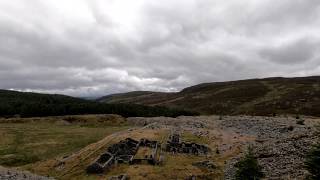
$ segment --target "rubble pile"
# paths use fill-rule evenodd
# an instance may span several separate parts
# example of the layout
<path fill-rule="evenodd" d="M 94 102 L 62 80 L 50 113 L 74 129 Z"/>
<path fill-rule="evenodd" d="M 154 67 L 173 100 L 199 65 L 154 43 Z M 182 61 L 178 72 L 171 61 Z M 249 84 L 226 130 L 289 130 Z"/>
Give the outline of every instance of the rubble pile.
<path fill-rule="evenodd" d="M 205 155 L 209 153 L 211 151 L 210 148 L 204 145 L 201 145 L 196 143 L 180 142 L 180 135 L 178 134 L 173 134 L 170 136 L 170 140 L 167 142 L 166 147 L 166 151 L 169 152 L 178 153 L 182 153 L 198 155 Z"/>
<path fill-rule="evenodd" d="M 130 179 L 129 176 L 125 175 L 127 174 L 122 174 L 124 175 L 114 176 L 110 177 L 109 180 L 129 180 Z"/>
<path fill-rule="evenodd" d="M 138 150 L 139 146 L 139 141 L 134 140 L 130 138 L 128 138 L 123 141 L 120 141 L 120 143 L 116 144 L 113 145 L 108 148 L 108 152 L 112 153 L 115 157 L 115 160 L 119 163 L 128 163 L 133 160 L 132 159 Z"/>
<path fill-rule="evenodd" d="M 158 141 L 153 141 L 146 139 L 144 139 L 144 138 L 140 140 L 139 146 L 142 147 L 147 147 L 154 148 L 159 144 Z"/>
<path fill-rule="evenodd" d="M 18 171 L 13 169 L 8 169 L 0 166 L 0 180 L 54 180 L 54 178 L 41 176 L 29 173 L 29 172 L 22 171 Z"/>
<path fill-rule="evenodd" d="M 258 159 L 265 172 L 266 176 L 273 179 L 278 177 L 289 178 L 303 178 L 306 174 L 306 170 L 302 167 L 304 167 L 305 156 L 316 141 L 314 136 L 309 132 L 305 132 L 305 135 L 291 136 L 287 138 L 278 140 L 271 141 L 267 141 L 259 144 L 255 144 L 254 152 Z"/>
<path fill-rule="evenodd" d="M 153 141 L 146 139 L 142 139 L 139 141 L 130 138 L 126 138 L 128 139 L 123 140 L 118 143 L 112 145 L 112 146 L 108 147 L 106 152 L 101 155 L 96 161 L 87 167 L 86 172 L 89 174 L 100 174 L 112 167 L 115 164 L 121 163 L 134 164 L 138 164 L 143 162 L 144 161 L 148 162 L 150 164 L 155 165 L 157 162 L 156 156 L 159 149 L 160 145 L 158 141 Z M 143 158 L 137 158 L 135 157 L 140 147 L 144 147 L 151 148 L 153 152 L 149 155 L 147 155 Z"/>
<path fill-rule="evenodd" d="M 207 123 L 202 121 L 201 117 L 186 117 L 183 116 L 175 118 L 165 117 L 154 117 L 150 118 L 138 117 L 133 117 L 127 118 L 127 122 L 132 125 L 139 126 L 146 126 L 150 125 L 150 127 L 155 127 L 157 128 L 169 126 L 174 127 L 179 127 L 183 126 L 183 128 L 194 128 L 198 129 L 201 128 L 205 128 L 207 127 Z"/>
<path fill-rule="evenodd" d="M 139 142 L 129 138 L 126 139 L 116 144 L 114 144 L 108 148 L 106 152 L 99 157 L 94 163 L 87 167 L 86 171 L 90 174 L 98 174 L 102 173 L 107 169 L 111 167 L 115 162 L 119 163 L 123 163 L 132 161 L 133 157 L 136 153 L 138 149 L 139 145 Z"/>
<path fill-rule="evenodd" d="M 192 165 L 200 168 L 204 168 L 209 170 L 216 169 L 216 165 L 211 161 L 207 160 L 203 161 L 201 161 L 193 163 Z"/>
<path fill-rule="evenodd" d="M 227 130 L 227 129 L 231 129 L 240 134 L 247 134 L 255 136 L 257 138 L 255 142 L 251 144 L 253 147 L 254 153 L 263 169 L 264 173 L 268 179 L 303 179 L 306 174 L 304 167 L 305 155 L 316 141 L 315 130 L 313 126 L 303 125 L 296 124 L 295 119 L 262 117 L 247 117 L 225 117 L 224 120 L 220 121 L 220 128 Z M 232 174 L 234 174 L 235 168 L 233 167 L 240 157 L 241 156 L 231 159 L 227 164 L 225 172 L 226 179 L 232 179 Z"/>

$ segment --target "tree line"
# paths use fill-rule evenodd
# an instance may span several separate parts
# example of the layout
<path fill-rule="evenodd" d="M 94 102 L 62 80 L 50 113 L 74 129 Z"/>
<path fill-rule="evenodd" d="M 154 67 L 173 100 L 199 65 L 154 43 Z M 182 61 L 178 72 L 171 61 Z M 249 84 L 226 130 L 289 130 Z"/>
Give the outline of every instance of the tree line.
<path fill-rule="evenodd" d="M 133 104 L 108 104 L 76 98 L 71 97 L 62 95 L 55 95 L 32 93 L 25 93 L 13 91 L 0 90 L 0 116 L 11 116 L 18 115 L 22 117 L 33 117 L 54 116 L 69 115 L 92 114 L 118 114 L 127 117 L 141 116 L 142 117 L 152 117 L 159 116 L 176 117 L 182 115 L 191 116 L 198 115 L 198 113 L 187 111 L 188 110 L 173 109 L 165 107 L 155 106 L 155 107 Z"/>

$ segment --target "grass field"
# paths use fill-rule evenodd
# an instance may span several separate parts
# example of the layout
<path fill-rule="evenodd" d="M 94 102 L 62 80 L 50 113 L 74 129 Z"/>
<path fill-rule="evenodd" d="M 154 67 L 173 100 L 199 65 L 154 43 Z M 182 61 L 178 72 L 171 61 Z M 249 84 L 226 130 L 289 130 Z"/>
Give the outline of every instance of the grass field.
<path fill-rule="evenodd" d="M 59 156 L 66 156 L 90 144 L 95 142 L 112 133 L 129 128 L 125 123 L 116 123 L 116 127 L 108 123 L 102 123 L 94 125 L 87 122 L 81 122 L 85 119 L 90 119 L 93 121 L 101 121 L 102 117 L 97 120 L 97 118 L 92 116 L 90 117 L 83 117 L 79 118 L 75 117 L 69 118 L 78 123 L 67 123 L 57 118 L 50 118 L 47 120 L 43 118 L 36 120 L 32 120 L 5 122 L 0 123 L 0 166 L 16 167 L 34 163 L 38 161 L 49 159 Z M 77 119 L 81 119 L 78 122 Z"/>
<path fill-rule="evenodd" d="M 171 128 L 147 128 L 134 126 L 130 126 L 126 119 L 119 116 L 95 115 L 85 115 L 83 116 L 70 116 L 39 118 L 30 118 L 26 119 L 22 118 L 0 119 L 0 166 L 15 167 L 21 170 L 27 170 L 36 174 L 53 177 L 57 179 L 66 180 L 74 179 L 79 180 L 90 179 L 94 180 L 103 179 L 107 179 L 114 175 L 127 174 L 130 178 L 138 180 L 147 179 L 184 179 L 192 175 L 202 176 L 208 179 L 223 177 L 224 160 L 221 155 L 214 152 L 206 156 L 197 156 L 182 154 L 175 154 L 162 151 L 164 156 L 163 163 L 157 166 L 153 166 L 144 164 L 138 165 L 119 164 L 114 166 L 103 174 L 97 175 L 88 175 L 85 170 L 98 157 L 105 152 L 106 148 L 111 145 L 129 137 L 138 140 L 145 138 L 158 141 L 164 145 L 168 139 L 171 131 Z M 181 136 L 183 141 L 207 144 L 213 151 L 217 145 L 209 137 L 195 135 L 188 130 L 183 130 Z M 216 168 L 212 169 L 201 168 L 191 165 L 195 162 L 203 161 L 204 160 L 209 160 L 215 163 Z M 143 148 L 139 150 L 138 155 L 151 154 L 150 149 Z"/>

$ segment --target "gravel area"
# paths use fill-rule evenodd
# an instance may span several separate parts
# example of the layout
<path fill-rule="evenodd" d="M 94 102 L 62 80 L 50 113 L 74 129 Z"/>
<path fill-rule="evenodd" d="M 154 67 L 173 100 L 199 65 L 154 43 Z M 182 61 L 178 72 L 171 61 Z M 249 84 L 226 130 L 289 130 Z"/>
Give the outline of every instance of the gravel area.
<path fill-rule="evenodd" d="M 254 153 L 263 169 L 266 179 L 304 179 L 307 174 L 303 167 L 305 161 L 304 156 L 317 141 L 316 130 L 313 123 L 306 123 L 306 125 L 298 125 L 295 119 L 291 118 L 279 118 L 257 117 L 225 117 L 220 123 L 220 127 L 223 129 L 231 129 L 241 134 L 247 134 L 256 136 L 256 141 L 249 144 L 253 147 Z M 234 164 L 238 161 L 240 157 L 235 157 L 228 162 L 225 172 L 226 179 L 232 179 L 235 172 Z"/>
<path fill-rule="evenodd" d="M 139 125 L 141 126 L 150 124 L 151 128 L 173 127 L 182 129 L 193 132 L 193 133 L 208 136 L 207 130 L 213 131 L 233 133 L 235 137 L 231 138 L 254 137 L 254 140 L 246 142 L 238 142 L 244 147 L 243 152 L 245 151 L 245 147 L 252 146 L 254 150 L 254 153 L 263 169 L 266 179 L 304 179 L 307 174 L 303 167 L 305 159 L 304 158 L 305 155 L 317 141 L 315 124 L 320 123 L 318 119 L 305 118 L 306 120 L 304 125 L 297 124 L 297 120 L 292 117 L 271 117 L 249 116 L 225 116 L 221 118 L 214 116 L 201 116 L 197 117 L 189 117 L 167 118 L 163 117 L 151 118 L 128 118 L 128 121 L 132 124 Z M 240 154 L 226 161 L 225 174 L 225 179 L 233 179 L 235 172 L 234 164 L 244 155 L 241 152 Z M 222 152 L 232 148 L 232 144 L 223 144 L 219 147 Z"/>
<path fill-rule="evenodd" d="M 36 175 L 29 172 L 24 171 L 20 171 L 12 169 L 4 168 L 5 167 L 0 167 L 0 180 L 54 180 L 53 178 L 45 177 Z"/>

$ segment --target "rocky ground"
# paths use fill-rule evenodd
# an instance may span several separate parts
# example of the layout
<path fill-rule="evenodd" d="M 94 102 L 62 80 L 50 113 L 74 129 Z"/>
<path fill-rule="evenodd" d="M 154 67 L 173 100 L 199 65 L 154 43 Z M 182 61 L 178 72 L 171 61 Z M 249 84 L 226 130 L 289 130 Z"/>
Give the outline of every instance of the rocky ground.
<path fill-rule="evenodd" d="M 303 168 L 304 158 L 305 155 L 316 141 L 317 138 L 315 125 L 320 122 L 316 119 L 306 118 L 304 124 L 297 124 L 298 120 L 292 117 L 278 117 L 274 118 L 268 117 L 238 116 L 226 116 L 224 117 L 206 116 L 200 117 L 191 117 L 165 118 L 161 117 L 155 118 L 129 118 L 129 122 L 134 123 L 137 125 L 147 124 L 151 127 L 156 128 L 160 128 L 160 126 L 172 126 L 189 131 L 200 136 L 215 136 L 223 139 L 216 145 L 217 149 L 221 151 L 222 155 L 236 147 L 241 147 L 240 153 L 226 160 L 225 173 L 225 179 L 233 179 L 235 172 L 234 165 L 243 154 L 248 146 L 252 146 L 260 164 L 263 168 L 266 179 L 303 179 L 307 173 Z"/>
<path fill-rule="evenodd" d="M 170 170 L 174 173 L 170 175 L 175 175 L 178 170 L 181 174 L 185 173 L 184 177 L 201 177 L 202 173 L 210 174 L 215 173 L 220 176 L 216 179 L 233 179 L 236 170 L 234 165 L 244 154 L 249 146 L 253 147 L 254 153 L 263 169 L 266 179 L 303 179 L 307 174 L 303 167 L 304 159 L 305 155 L 317 141 L 317 130 L 315 126 L 320 123 L 320 119 L 303 117 L 304 123 L 297 124 L 298 120 L 293 117 L 268 117 L 246 116 L 199 116 L 197 117 L 186 117 L 168 118 L 164 117 L 146 118 L 127 118 L 127 122 L 130 126 L 130 129 L 112 134 L 97 142 L 88 146 L 66 158 L 51 160 L 35 165 L 33 171 L 42 174 L 46 174 L 50 171 L 59 174 L 58 179 L 77 179 L 78 176 L 87 177 L 84 173 L 84 168 L 95 159 L 111 144 L 129 137 L 134 139 L 147 138 L 165 142 L 170 132 L 180 132 L 186 138 L 192 138 L 188 140 L 207 145 L 212 149 L 212 155 L 193 159 L 189 155 L 175 156 L 171 156 L 168 160 L 174 158 L 174 163 L 178 162 L 184 165 L 180 167 L 169 164 L 168 168 L 164 166 L 153 168 L 149 166 L 128 166 L 123 169 L 119 168 L 109 174 L 106 173 L 103 177 L 107 177 L 116 173 L 126 173 L 133 179 L 138 176 L 156 179 L 173 176 L 168 176 Z M 5 179 L 48 179 L 50 178 L 33 175 L 27 172 L 22 172 L 0 168 L 0 180 Z M 160 172 L 167 176 L 159 176 Z"/>
<path fill-rule="evenodd" d="M 316 135 L 315 120 L 310 119 L 305 121 L 304 125 L 297 124 L 297 120 L 293 118 L 278 118 L 256 117 L 225 117 L 220 123 L 220 128 L 228 130 L 233 130 L 241 134 L 249 134 L 255 136 L 256 140 L 250 143 L 254 150 L 255 155 L 257 156 L 259 162 L 262 167 L 267 179 L 303 179 L 307 172 L 303 169 L 304 157 L 305 155 L 316 141 Z M 238 157 L 236 157 L 230 161 L 226 169 L 226 177 L 231 178 L 234 173 L 233 165 Z"/>
<path fill-rule="evenodd" d="M 3 167 L 0 167 L 0 180 L 53 180 L 55 179 L 36 175 L 35 175 L 25 171 L 20 171 L 12 169 L 8 169 Z"/>

